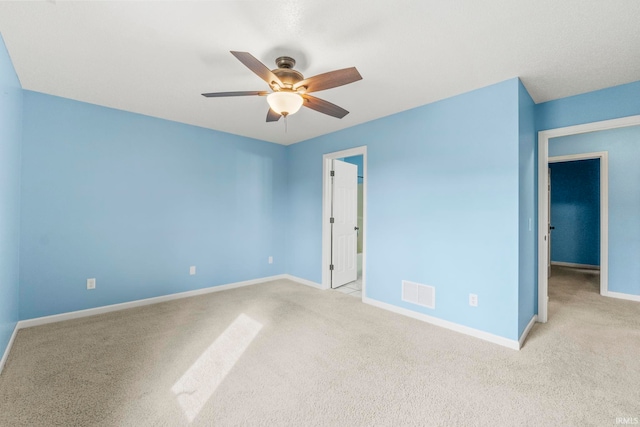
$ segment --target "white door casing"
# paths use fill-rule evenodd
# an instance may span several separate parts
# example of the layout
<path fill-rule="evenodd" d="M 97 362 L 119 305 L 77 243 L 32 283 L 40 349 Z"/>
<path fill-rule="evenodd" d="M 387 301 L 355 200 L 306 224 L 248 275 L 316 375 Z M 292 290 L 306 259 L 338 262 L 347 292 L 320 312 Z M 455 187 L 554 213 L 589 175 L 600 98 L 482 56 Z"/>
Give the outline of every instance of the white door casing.
<path fill-rule="evenodd" d="M 359 232 L 362 236 L 362 294 L 361 298 L 363 301 L 367 299 L 367 229 L 367 208 L 368 202 L 367 191 L 368 177 L 367 146 L 356 147 L 334 152 L 323 154 L 322 161 L 322 255 L 321 262 L 322 268 L 321 272 L 322 276 L 322 289 L 331 289 L 331 272 L 330 268 L 331 260 L 331 225 L 330 221 L 331 213 L 331 202 L 332 198 L 331 189 L 331 178 L 330 174 L 332 167 L 332 160 L 361 155 L 363 159 L 362 172 L 363 177 L 362 190 L 363 194 L 362 199 L 363 227 Z"/>
<path fill-rule="evenodd" d="M 357 180 L 357 166 L 335 159 L 332 168 L 334 172 L 332 188 L 332 249 L 331 264 L 333 265 L 331 287 L 336 288 L 357 279 L 357 191 L 358 187 Z"/>

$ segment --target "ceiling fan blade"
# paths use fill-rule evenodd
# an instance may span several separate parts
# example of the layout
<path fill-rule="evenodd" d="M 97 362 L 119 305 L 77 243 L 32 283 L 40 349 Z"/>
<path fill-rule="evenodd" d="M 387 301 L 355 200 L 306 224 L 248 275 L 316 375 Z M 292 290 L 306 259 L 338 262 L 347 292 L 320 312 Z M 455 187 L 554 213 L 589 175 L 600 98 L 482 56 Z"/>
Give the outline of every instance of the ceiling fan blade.
<path fill-rule="evenodd" d="M 248 52 L 244 52 L 230 51 L 234 56 L 247 67 L 271 86 L 273 82 L 277 83 L 280 87 L 284 87 L 283 83 L 280 80 L 274 73 L 261 62 Z"/>
<path fill-rule="evenodd" d="M 294 91 L 303 86 L 307 87 L 305 93 L 308 93 L 320 91 L 348 84 L 362 79 L 362 77 L 355 67 L 352 67 L 321 74 L 305 79 L 295 84 L 293 87 Z"/>
<path fill-rule="evenodd" d="M 220 97 L 243 96 L 265 96 L 270 93 L 266 91 L 236 91 L 234 92 L 225 92 L 209 93 L 205 93 L 201 95 L 208 97 Z"/>
<path fill-rule="evenodd" d="M 277 122 L 281 117 L 281 115 L 276 112 L 272 109 L 270 108 L 269 110 L 266 118 L 266 122 Z"/>
<path fill-rule="evenodd" d="M 305 94 L 302 95 L 305 101 L 303 104 L 303 106 L 328 115 L 341 119 L 349 113 L 348 111 L 336 105 L 324 100 Z"/>

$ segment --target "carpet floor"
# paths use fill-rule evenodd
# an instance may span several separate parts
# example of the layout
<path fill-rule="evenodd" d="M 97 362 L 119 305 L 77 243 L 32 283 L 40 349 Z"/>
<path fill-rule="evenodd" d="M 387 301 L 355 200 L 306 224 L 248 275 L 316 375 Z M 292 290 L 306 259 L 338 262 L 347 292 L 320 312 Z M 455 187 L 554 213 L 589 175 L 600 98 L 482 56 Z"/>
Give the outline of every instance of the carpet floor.
<path fill-rule="evenodd" d="M 522 351 L 516 351 L 363 304 L 358 299 L 335 291 L 321 291 L 283 280 L 127 310 L 20 330 L 0 379 L 0 426 L 147 426 L 214 425 L 317 426 L 326 425 L 429 426 L 506 426 L 615 425 L 617 417 L 640 417 L 640 303 L 602 297 L 597 294 L 597 273 L 556 267 L 550 285 L 549 323 L 535 325 Z"/>

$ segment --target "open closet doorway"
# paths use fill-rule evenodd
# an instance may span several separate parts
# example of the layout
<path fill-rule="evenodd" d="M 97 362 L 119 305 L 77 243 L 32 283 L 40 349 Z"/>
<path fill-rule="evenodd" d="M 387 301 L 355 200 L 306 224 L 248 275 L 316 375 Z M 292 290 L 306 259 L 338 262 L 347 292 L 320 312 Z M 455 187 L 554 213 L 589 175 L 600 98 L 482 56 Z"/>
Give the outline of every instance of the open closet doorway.
<path fill-rule="evenodd" d="M 560 303 L 576 292 L 602 294 L 600 285 L 601 225 L 601 215 L 607 211 L 607 206 L 601 206 L 601 163 L 607 161 L 607 152 L 601 152 L 553 157 L 549 157 L 549 239 L 548 263 L 549 286 L 549 298 Z"/>
<path fill-rule="evenodd" d="M 609 130 L 631 127 L 640 125 L 640 115 L 542 131 L 538 132 L 538 278 L 538 306 L 537 321 L 543 323 L 547 322 L 549 297 L 548 289 L 549 281 L 549 240 L 552 226 L 550 222 L 549 201 L 549 147 L 558 138 Z M 609 213 L 608 151 L 590 153 L 556 157 L 552 160 L 558 161 L 575 160 L 583 160 L 591 158 L 600 158 L 600 204 L 601 208 L 600 219 L 600 295 L 628 299 L 633 298 L 623 293 L 609 291 L 609 222 L 608 217 Z"/>
<path fill-rule="evenodd" d="M 336 289 L 340 292 L 361 298 L 365 295 L 366 253 L 366 146 L 323 155 L 323 220 L 322 277 L 323 287 L 327 289 Z"/>
<path fill-rule="evenodd" d="M 545 157 L 544 182 L 541 191 L 545 190 L 545 195 L 539 194 L 539 224 L 542 241 L 539 247 L 538 307 L 538 321 L 545 323 L 548 317 L 549 289 L 549 283 L 553 279 L 554 264 L 561 267 L 558 272 L 563 268 L 588 267 L 594 268 L 595 264 L 571 261 L 580 258 L 566 258 L 562 260 L 557 258 L 558 249 L 562 246 L 562 234 L 568 227 L 578 225 L 575 217 L 567 220 L 561 229 L 557 229 L 560 218 L 555 214 L 561 205 L 567 205 L 571 215 L 576 216 L 576 206 L 565 202 L 555 203 L 556 207 L 554 212 L 554 195 L 563 190 L 554 179 L 562 169 L 554 168 L 554 164 L 566 164 L 580 161 L 593 160 L 597 162 L 598 174 L 597 180 L 598 192 L 597 210 L 599 215 L 596 226 L 599 230 L 595 249 L 597 253 L 596 257 L 599 270 L 598 278 L 599 286 L 598 292 L 602 295 L 607 295 L 608 277 L 608 152 L 596 152 L 552 157 L 548 157 L 547 151 Z M 564 236 L 565 243 L 570 247 L 579 243 L 575 236 Z M 576 256 L 576 250 L 566 251 L 564 256 L 568 256 L 566 252 L 574 252 L 572 256 Z M 545 141 L 548 148 L 549 140 Z M 567 191 L 574 190 L 568 187 Z M 563 273 L 572 273 L 571 270 Z"/>

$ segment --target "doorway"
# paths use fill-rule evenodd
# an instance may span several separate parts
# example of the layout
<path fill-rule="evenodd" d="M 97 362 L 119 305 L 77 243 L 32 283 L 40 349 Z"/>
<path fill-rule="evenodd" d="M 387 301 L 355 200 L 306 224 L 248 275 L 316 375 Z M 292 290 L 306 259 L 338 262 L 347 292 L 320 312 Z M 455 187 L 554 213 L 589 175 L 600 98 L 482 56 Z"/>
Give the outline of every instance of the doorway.
<path fill-rule="evenodd" d="M 549 254 L 548 242 L 550 229 L 549 216 L 548 185 L 549 145 L 553 138 L 627 127 L 640 125 L 640 115 L 604 121 L 542 131 L 538 132 L 538 270 L 538 322 L 545 323 L 548 319 L 548 266 L 547 262 Z M 602 153 L 588 153 L 584 158 L 598 154 L 600 159 L 600 171 L 601 223 L 600 228 L 601 232 L 600 251 L 600 294 L 606 296 L 610 295 L 608 288 L 608 161 L 607 152 Z M 577 159 L 575 155 L 570 157 Z"/>
<path fill-rule="evenodd" d="M 600 169 L 601 156 L 597 153 L 592 153 L 594 157 L 567 160 L 567 157 L 549 157 L 550 195 L 550 237 L 551 249 L 549 255 L 551 265 L 589 269 L 600 269 Z"/>
<path fill-rule="evenodd" d="M 549 219 L 548 254 L 549 298 L 559 298 L 565 288 L 575 291 L 602 294 L 600 287 L 601 217 L 602 210 L 600 192 L 600 164 L 607 153 L 589 153 L 578 157 L 574 156 L 549 157 Z"/>
<path fill-rule="evenodd" d="M 539 195 L 539 232 L 542 238 L 539 247 L 538 305 L 538 321 L 545 323 L 548 317 L 548 285 L 551 272 L 551 236 L 552 232 L 550 194 L 553 190 L 550 185 L 549 164 L 592 159 L 598 159 L 600 168 L 600 219 L 599 223 L 600 231 L 600 243 L 599 247 L 600 261 L 600 295 L 607 295 L 608 279 L 608 152 L 596 152 L 552 157 L 545 156 L 543 186 Z M 549 138 L 545 143 L 548 152 Z"/>
<path fill-rule="evenodd" d="M 366 205 L 367 165 L 366 146 L 345 150 L 323 155 L 323 195 L 322 284 L 324 289 L 336 288 L 340 291 L 362 299 L 366 293 Z"/>

